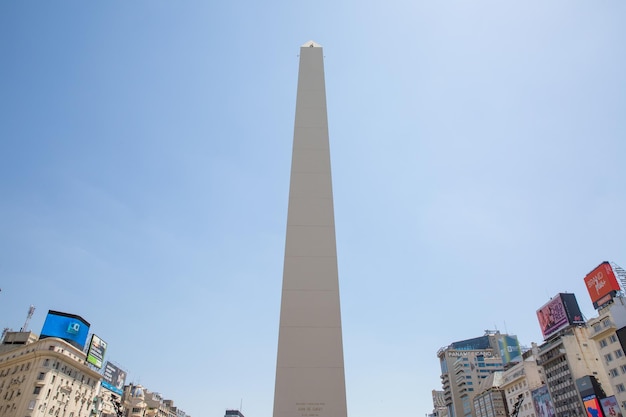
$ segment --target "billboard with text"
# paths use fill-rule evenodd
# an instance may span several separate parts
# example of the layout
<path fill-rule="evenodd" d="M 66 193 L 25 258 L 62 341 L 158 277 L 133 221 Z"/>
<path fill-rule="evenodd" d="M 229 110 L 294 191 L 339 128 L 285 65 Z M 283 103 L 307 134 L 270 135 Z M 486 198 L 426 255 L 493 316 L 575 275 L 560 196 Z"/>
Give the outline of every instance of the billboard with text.
<path fill-rule="evenodd" d="M 574 294 L 568 293 L 559 293 L 537 311 L 537 316 L 544 339 L 547 339 L 549 336 L 566 327 L 573 324 L 585 324 L 584 320 Z"/>
<path fill-rule="evenodd" d="M 612 300 L 614 295 L 621 289 L 613 270 L 609 262 L 605 261 L 598 266 L 585 277 L 584 281 L 593 304 L 596 309 L 600 308 L 603 305 Z"/>
<path fill-rule="evenodd" d="M 106 362 L 103 373 L 103 378 L 101 383 L 103 387 L 119 395 L 122 395 L 125 381 L 126 377 L 126 372 L 122 370 L 118 367 L 114 365 L 110 362 Z"/>
<path fill-rule="evenodd" d="M 600 399 L 600 403 L 605 416 L 608 417 L 623 417 L 620 407 L 617 401 L 615 396 L 610 396 L 605 398 Z"/>
<path fill-rule="evenodd" d="M 87 362 L 93 365 L 99 369 L 102 368 L 103 360 L 107 347 L 107 343 L 97 336 L 98 335 L 93 334 L 91 340 L 87 354 Z"/>

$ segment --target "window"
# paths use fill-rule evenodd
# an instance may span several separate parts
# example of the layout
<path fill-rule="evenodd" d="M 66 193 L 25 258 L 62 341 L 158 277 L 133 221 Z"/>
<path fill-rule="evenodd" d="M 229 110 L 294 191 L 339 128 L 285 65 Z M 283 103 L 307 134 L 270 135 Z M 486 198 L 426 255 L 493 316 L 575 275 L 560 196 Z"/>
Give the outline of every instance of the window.
<path fill-rule="evenodd" d="M 616 358 L 620 358 L 620 357 L 624 356 L 623 351 L 620 349 L 619 349 L 614 352 Z"/>
<path fill-rule="evenodd" d="M 41 386 L 36 386 L 34 389 L 33 395 L 34 393 L 35 395 L 39 394 L 41 390 Z"/>
<path fill-rule="evenodd" d="M 614 343 L 618 341 L 618 339 L 616 335 L 614 334 L 610 336 L 609 335 L 609 339 L 610 343 Z"/>
<path fill-rule="evenodd" d="M 626 386 L 625 388 L 624 384 L 618 384 L 616 387 L 618 392 L 625 392 L 626 390 Z"/>
<path fill-rule="evenodd" d="M 602 323 L 605 328 L 610 326 L 611 324 L 610 320 L 607 318 L 602 321 Z"/>
<path fill-rule="evenodd" d="M 41 372 L 40 372 L 37 379 L 40 380 L 44 380 L 45 376 L 45 373 Z"/>
<path fill-rule="evenodd" d="M 622 373 L 625 374 L 626 374 L 626 365 L 622 365 L 620 368 Z"/>
<path fill-rule="evenodd" d="M 619 374 L 616 368 L 612 368 L 614 369 L 609 370 L 609 375 L 612 377 L 617 377 Z"/>
<path fill-rule="evenodd" d="M 610 353 L 606 354 L 605 353 L 604 357 L 607 363 L 612 361 L 613 359 L 612 354 Z"/>
<path fill-rule="evenodd" d="M 599 342 L 600 348 L 603 348 L 607 346 L 607 344 L 608 344 L 606 339 L 603 339 Z"/>
<path fill-rule="evenodd" d="M 596 332 L 599 332 L 601 330 L 601 326 L 600 323 L 598 323 L 593 326 L 593 330 Z"/>

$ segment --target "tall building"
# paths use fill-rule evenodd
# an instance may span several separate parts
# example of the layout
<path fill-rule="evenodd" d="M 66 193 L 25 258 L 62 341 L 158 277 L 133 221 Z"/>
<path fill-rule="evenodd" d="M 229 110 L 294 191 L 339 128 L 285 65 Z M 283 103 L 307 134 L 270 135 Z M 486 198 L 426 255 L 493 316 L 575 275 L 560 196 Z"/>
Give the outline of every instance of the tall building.
<path fill-rule="evenodd" d="M 473 407 L 473 400 L 478 392 L 480 382 L 494 372 L 504 370 L 504 366 L 508 363 L 520 359 L 520 349 L 516 336 L 511 336 L 495 331 L 489 331 L 483 336 L 476 338 L 455 342 L 448 346 L 440 349 L 437 354 L 440 360 L 442 388 L 444 392 L 444 399 L 449 417 L 469 417 L 475 415 Z"/>
<path fill-rule="evenodd" d="M 626 299 L 622 297 L 615 297 L 613 302 L 598 310 L 598 317 L 588 320 L 589 336 L 595 343 L 598 353 L 600 361 L 604 368 L 605 372 L 609 377 L 609 383 L 623 412 L 626 412 L 626 355 L 624 354 L 626 349 Z"/>
<path fill-rule="evenodd" d="M 347 415 L 342 337 L 332 188 L 323 57 L 322 47 L 311 40 L 301 47 L 298 80 L 293 146 L 282 291 L 273 417 L 343 417 Z"/>
<path fill-rule="evenodd" d="M 543 369 L 546 385 L 553 404 L 556 417 L 570 417 L 585 416 L 586 412 L 577 382 L 582 379 L 598 381 L 604 389 L 610 388 L 606 374 L 598 358 L 598 351 L 593 340 L 589 339 L 588 328 L 582 317 L 575 295 L 568 293 L 559 293 L 537 311 L 537 317 L 545 341 L 538 349 L 538 363 Z"/>
<path fill-rule="evenodd" d="M 592 376 L 599 381 L 606 391 L 608 395 L 612 395 L 612 390 L 606 390 L 610 385 L 602 367 L 598 360 L 598 353 L 593 341 L 589 339 L 587 327 L 580 325 L 563 329 L 539 347 L 539 363 L 543 368 L 547 387 L 553 402 L 557 417 L 570 417 L 586 415 L 580 393 L 576 385 L 576 380 L 588 376 Z"/>

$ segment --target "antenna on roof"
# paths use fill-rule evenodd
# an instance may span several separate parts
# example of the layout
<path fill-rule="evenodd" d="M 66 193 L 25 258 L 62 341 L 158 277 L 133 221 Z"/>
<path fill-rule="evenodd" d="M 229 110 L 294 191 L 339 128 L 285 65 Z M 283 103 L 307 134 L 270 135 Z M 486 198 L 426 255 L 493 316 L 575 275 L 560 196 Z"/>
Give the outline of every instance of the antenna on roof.
<path fill-rule="evenodd" d="M 27 317 L 24 323 L 24 324 L 20 330 L 20 332 L 24 332 L 27 331 L 27 327 L 32 317 L 35 310 L 34 304 L 33 306 L 32 304 L 29 308 L 27 315 Z"/>

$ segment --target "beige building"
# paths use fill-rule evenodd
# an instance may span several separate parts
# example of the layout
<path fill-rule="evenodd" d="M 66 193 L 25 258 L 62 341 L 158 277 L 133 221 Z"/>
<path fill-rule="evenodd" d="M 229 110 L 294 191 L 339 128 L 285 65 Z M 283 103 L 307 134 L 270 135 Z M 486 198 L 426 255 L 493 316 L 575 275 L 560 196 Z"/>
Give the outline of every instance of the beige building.
<path fill-rule="evenodd" d="M 616 398 L 621 407 L 623 413 L 626 412 L 626 358 L 622 344 L 619 339 L 618 332 L 626 326 L 626 299 L 620 297 L 614 299 L 613 303 L 606 306 L 598 311 L 598 317 L 588 320 L 589 332 L 589 336 L 595 343 L 601 363 L 604 369 L 604 373 L 608 379 L 608 383 Z M 607 386 L 602 382 L 603 389 L 607 392 Z"/>
<path fill-rule="evenodd" d="M 509 415 L 504 393 L 502 388 L 503 376 L 503 371 L 498 371 L 492 373 L 486 378 L 481 381 L 478 392 L 473 399 L 474 413 L 475 411 L 474 417 L 506 417 Z"/>
<path fill-rule="evenodd" d="M 94 402 L 100 386 L 100 374 L 87 365 L 85 353 L 63 340 L 56 338 L 47 338 L 40 340 L 32 332 L 7 332 L 0 349 L 0 417 L 88 417 L 96 413 L 94 409 Z"/>
<path fill-rule="evenodd" d="M 436 417 L 448 417 L 448 413 L 445 400 L 445 392 L 438 390 L 432 390 L 433 410 L 432 414 L 429 416 Z"/>
<path fill-rule="evenodd" d="M 600 383 L 607 395 L 613 394 L 608 378 L 599 359 L 599 353 L 595 342 L 589 338 L 588 327 L 584 325 L 567 327 L 553 335 L 543 344 L 539 348 L 539 364 L 543 367 L 546 383 L 552 399 L 557 417 L 582 417 L 587 415 L 576 385 L 576 380 L 585 376 L 593 376 Z"/>
<path fill-rule="evenodd" d="M 537 357 L 538 349 L 537 345 L 533 343 L 532 348 L 522 354 L 522 360 L 504 371 L 501 386 L 505 394 L 505 398 L 510 416 L 514 411 L 516 406 L 519 402 L 517 417 L 538 417 L 535 412 L 532 396 L 533 391 L 544 385 L 542 368 L 537 363 Z"/>

